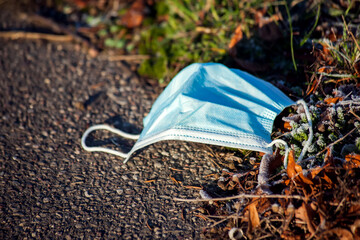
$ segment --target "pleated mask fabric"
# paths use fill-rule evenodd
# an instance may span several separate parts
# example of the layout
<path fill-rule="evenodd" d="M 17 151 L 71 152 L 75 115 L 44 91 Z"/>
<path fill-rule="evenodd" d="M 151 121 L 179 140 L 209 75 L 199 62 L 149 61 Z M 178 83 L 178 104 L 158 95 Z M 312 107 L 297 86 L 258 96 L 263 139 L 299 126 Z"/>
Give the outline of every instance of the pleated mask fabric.
<path fill-rule="evenodd" d="M 105 125 L 97 125 L 89 128 L 82 137 L 82 146 L 89 151 L 101 151 L 111 153 L 125 158 L 127 162 L 134 152 L 156 142 L 167 140 L 175 140 L 195 142 L 257 151 L 271 154 L 272 148 L 268 146 L 271 142 L 271 131 L 276 116 L 285 108 L 296 103 L 270 83 L 238 69 L 231 69 L 221 64 L 215 63 L 195 63 L 185 68 L 176 75 L 154 103 L 149 114 L 145 117 L 143 123 L 144 127 L 140 135 L 131 135 Z M 101 147 L 90 147 L 86 145 L 85 140 L 89 133 L 98 129 L 104 129 L 115 132 L 121 136 L 138 140 L 128 154 Z"/>

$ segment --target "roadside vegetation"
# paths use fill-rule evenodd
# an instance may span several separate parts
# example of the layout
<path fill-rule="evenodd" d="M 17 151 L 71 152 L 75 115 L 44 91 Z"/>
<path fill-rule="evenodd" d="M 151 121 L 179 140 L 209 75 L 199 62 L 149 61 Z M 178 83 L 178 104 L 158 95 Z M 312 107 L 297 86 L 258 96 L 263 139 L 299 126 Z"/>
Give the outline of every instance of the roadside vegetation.
<path fill-rule="evenodd" d="M 206 201 L 194 214 L 199 217 L 199 221 L 207 221 L 210 226 L 202 231 L 205 238 L 220 238 L 229 236 L 235 239 L 360 239 L 360 46 L 360 1 L 353 0 L 309 1 L 296 0 L 292 1 L 259 0 L 243 1 L 211 0 L 190 1 L 186 0 L 142 0 L 128 1 L 110 0 L 96 1 L 90 0 L 60 1 L 40 1 L 39 15 L 67 23 L 65 27 L 76 29 L 76 34 L 90 43 L 101 54 L 109 56 L 113 60 L 124 60 L 132 64 L 139 74 L 150 83 L 165 86 L 178 71 L 194 62 L 220 62 L 230 67 L 242 69 L 271 82 L 295 100 L 304 99 L 309 109 L 312 125 L 307 118 L 305 109 L 299 105 L 287 109 L 276 121 L 273 133 L 273 139 L 281 139 L 289 144 L 288 165 L 282 165 L 286 149 L 281 146 L 275 148 L 268 171 L 268 197 L 260 197 L 264 190 L 257 184 L 260 161 L 263 156 L 254 152 L 228 149 L 227 153 L 214 153 L 214 166 L 220 171 L 209 178 L 211 188 L 202 190 L 201 195 Z M 301 161 L 297 161 L 308 140 L 310 144 Z M 238 195 L 234 200 L 228 197 Z M 314 133 L 310 137 L 310 127 Z"/>

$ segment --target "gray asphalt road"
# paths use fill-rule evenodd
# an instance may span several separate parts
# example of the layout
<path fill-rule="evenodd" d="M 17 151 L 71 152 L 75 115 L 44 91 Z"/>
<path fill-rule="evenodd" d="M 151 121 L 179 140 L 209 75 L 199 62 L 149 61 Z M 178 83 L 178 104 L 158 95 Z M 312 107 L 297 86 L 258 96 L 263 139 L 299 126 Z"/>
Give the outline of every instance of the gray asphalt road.
<path fill-rule="evenodd" d="M 201 205 L 174 202 L 170 197 L 198 198 L 198 190 L 186 189 L 172 181 L 171 176 L 180 181 L 185 185 L 200 186 L 210 183 L 204 176 L 215 171 L 211 166 L 209 159 L 211 155 L 203 145 L 180 142 L 161 142 L 138 152 L 127 165 L 122 164 L 122 159 L 105 154 L 85 152 L 80 145 L 81 135 L 88 126 L 106 122 L 128 132 L 139 133 L 142 128 L 142 120 L 161 90 L 145 84 L 124 64 L 90 57 L 77 45 L 70 43 L 57 43 L 38 40 L 11 40 L 0 39 L 0 219 L 0 239 L 102 239 L 150 239 L 154 238 L 171 239 L 199 239 L 205 222 L 193 214 L 192 210 Z M 1 11 L 1 29 L 22 28 L 28 26 L 18 18 L 14 12 L 6 13 Z M 92 141 L 100 144 L 125 143 L 105 132 L 93 134 L 100 141 Z"/>

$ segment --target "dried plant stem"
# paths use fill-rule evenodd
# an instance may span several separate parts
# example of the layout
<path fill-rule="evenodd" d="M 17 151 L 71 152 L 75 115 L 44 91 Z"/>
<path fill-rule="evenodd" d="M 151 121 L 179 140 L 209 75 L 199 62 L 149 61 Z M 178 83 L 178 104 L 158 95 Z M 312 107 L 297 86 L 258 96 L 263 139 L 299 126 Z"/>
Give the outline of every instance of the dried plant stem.
<path fill-rule="evenodd" d="M 109 56 L 108 59 L 110 61 L 141 61 L 145 60 L 150 59 L 150 56 L 148 55 L 116 55 L 114 56 Z"/>
<path fill-rule="evenodd" d="M 217 201 L 223 201 L 236 199 L 245 198 L 285 198 L 294 199 L 305 200 L 305 197 L 298 195 L 291 195 L 287 196 L 287 195 L 274 194 L 264 195 L 244 194 L 240 194 L 240 195 L 233 196 L 220 198 L 204 199 L 191 199 L 173 198 L 174 201 L 189 202 L 198 202 Z"/>
<path fill-rule="evenodd" d="M 316 154 L 316 156 L 319 156 L 320 155 L 329 148 L 345 139 L 347 137 L 358 128 L 356 127 L 354 128 L 349 132 L 345 135 L 334 142 L 325 147 L 323 150 Z"/>
<path fill-rule="evenodd" d="M 18 39 L 39 39 L 51 41 L 64 42 L 68 42 L 73 40 L 73 37 L 69 35 L 57 35 L 53 34 L 37 33 L 32 32 L 14 31 L 9 31 L 5 32 L 0 32 L 0 38 L 8 38 L 13 40 Z"/>
<path fill-rule="evenodd" d="M 350 113 L 355 116 L 359 121 L 360 119 L 360 117 L 351 109 L 350 108 L 349 113 Z"/>
<path fill-rule="evenodd" d="M 344 25 L 345 27 L 347 32 L 349 33 L 347 34 L 350 34 L 358 50 L 359 52 L 360 50 L 360 46 L 358 44 L 357 40 L 351 31 L 349 31 L 347 24 L 345 20 L 344 16 L 342 16 L 342 21 L 343 19 Z"/>

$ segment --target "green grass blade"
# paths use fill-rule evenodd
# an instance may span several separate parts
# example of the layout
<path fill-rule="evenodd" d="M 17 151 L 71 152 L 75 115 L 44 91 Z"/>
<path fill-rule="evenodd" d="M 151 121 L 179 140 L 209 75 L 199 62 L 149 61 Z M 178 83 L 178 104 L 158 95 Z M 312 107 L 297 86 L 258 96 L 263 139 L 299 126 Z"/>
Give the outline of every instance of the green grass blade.
<path fill-rule="evenodd" d="M 316 19 L 314 24 L 312 28 L 305 36 L 302 40 L 300 44 L 300 46 L 303 46 L 307 40 L 308 40 L 312 33 L 315 29 L 318 23 L 319 18 L 320 16 L 321 4 L 319 4 L 318 7 L 316 15 Z"/>
<path fill-rule="evenodd" d="M 297 67 L 294 54 L 293 39 L 293 34 L 292 21 L 290 11 L 288 7 L 287 3 L 285 3 L 286 13 L 287 11 L 289 25 L 290 29 L 290 40 L 291 52 L 292 60 L 294 67 L 295 71 L 297 71 Z"/>

